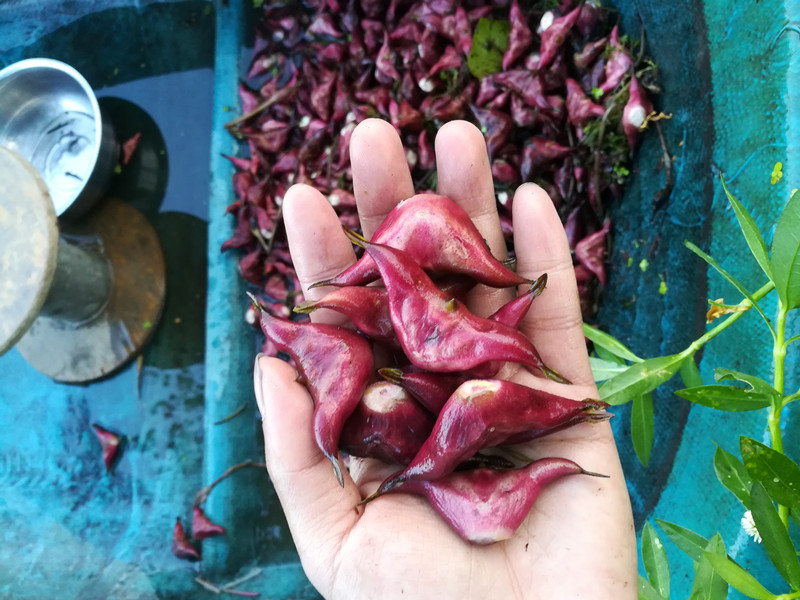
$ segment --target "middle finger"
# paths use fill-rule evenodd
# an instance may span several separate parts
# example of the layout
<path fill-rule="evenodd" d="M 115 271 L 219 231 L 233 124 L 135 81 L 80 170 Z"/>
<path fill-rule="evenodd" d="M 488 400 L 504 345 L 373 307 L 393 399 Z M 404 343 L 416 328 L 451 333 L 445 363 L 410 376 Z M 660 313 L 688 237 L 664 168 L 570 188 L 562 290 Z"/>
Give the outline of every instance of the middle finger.
<path fill-rule="evenodd" d="M 352 135 L 350 149 L 354 194 L 356 199 L 361 226 L 365 238 L 370 239 L 376 229 L 395 205 L 414 194 L 413 184 L 401 141 L 394 127 L 388 122 L 378 119 L 367 119 L 358 125 Z"/>
<path fill-rule="evenodd" d="M 453 121 L 444 125 L 437 134 L 435 144 L 438 178 L 437 190 L 439 194 L 450 197 L 466 211 L 486 241 L 493 255 L 501 260 L 508 257 L 496 205 L 493 182 L 485 140 L 478 127 L 464 121 Z M 479 285 L 469 294 L 468 303 L 471 310 L 481 316 L 488 316 L 516 294 L 513 289 L 498 289 Z"/>

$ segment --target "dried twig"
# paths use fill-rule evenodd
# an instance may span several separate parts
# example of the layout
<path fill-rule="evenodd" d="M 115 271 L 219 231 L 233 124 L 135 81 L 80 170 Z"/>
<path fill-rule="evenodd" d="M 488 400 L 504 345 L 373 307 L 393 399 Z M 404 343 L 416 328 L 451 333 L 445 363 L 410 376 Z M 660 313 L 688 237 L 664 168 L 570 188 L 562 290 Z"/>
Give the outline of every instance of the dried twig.
<path fill-rule="evenodd" d="M 246 461 L 228 468 L 223 474 L 210 484 L 200 489 L 195 496 L 194 506 L 199 506 L 206 501 L 214 487 L 230 475 L 237 471 L 245 468 L 254 467 L 266 469 L 266 464 L 254 461 Z"/>
<path fill-rule="evenodd" d="M 216 594 L 221 594 L 221 589 L 213 584 L 205 580 L 198 576 L 199 577 L 195 577 L 195 581 L 206 589 Z"/>
<path fill-rule="evenodd" d="M 674 187 L 674 171 L 672 161 L 672 157 L 665 137 L 659 121 L 655 119 L 653 122 L 658 133 L 662 149 L 662 157 L 661 162 L 663 163 L 666 177 L 665 185 L 653 195 L 653 206 L 654 210 L 659 210 L 668 199 Z"/>
<path fill-rule="evenodd" d="M 216 594 L 227 594 L 246 597 L 259 597 L 261 593 L 234 589 L 229 586 L 222 587 L 214 584 L 198 576 L 194 578 L 196 582 L 209 591 Z"/>
<path fill-rule="evenodd" d="M 240 414 L 245 410 L 246 406 L 244 403 L 235 410 L 227 416 L 215 422 L 214 425 L 218 425 L 222 424 L 231 420 Z"/>
<path fill-rule="evenodd" d="M 262 574 L 262 569 L 258 568 L 254 568 L 249 572 L 242 576 L 221 587 L 228 588 L 233 588 Z"/>
<path fill-rule="evenodd" d="M 263 111 L 272 106 L 287 100 L 290 95 L 299 87 L 299 83 L 279 90 L 269 98 L 260 104 L 253 110 L 230 121 L 224 125 L 225 129 L 230 130 L 239 126 L 239 124 L 259 114 Z"/>

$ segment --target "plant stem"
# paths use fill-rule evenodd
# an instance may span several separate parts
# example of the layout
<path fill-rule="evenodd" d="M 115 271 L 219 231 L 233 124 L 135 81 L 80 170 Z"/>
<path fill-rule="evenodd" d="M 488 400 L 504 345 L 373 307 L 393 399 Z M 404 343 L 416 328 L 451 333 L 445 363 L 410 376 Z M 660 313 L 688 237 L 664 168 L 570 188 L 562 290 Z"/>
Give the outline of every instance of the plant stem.
<path fill-rule="evenodd" d="M 774 387 L 782 397 L 784 391 L 784 366 L 787 348 L 787 344 L 785 340 L 785 326 L 788 311 L 779 298 L 778 303 L 778 313 L 775 328 L 776 332 L 773 349 L 774 373 Z M 772 403 L 769 411 L 768 424 L 773 449 L 780 453 L 784 453 L 781 429 L 781 413 L 784 406 L 783 397 Z M 779 515 L 787 530 L 789 525 L 789 508 L 778 504 L 778 511 Z"/>
<path fill-rule="evenodd" d="M 748 311 L 744 310 L 743 311 L 734 313 L 719 324 L 691 343 L 681 354 L 687 356 L 692 355 L 710 340 L 729 327 L 737 320 L 743 316 Z M 769 282 L 751 295 L 754 301 L 758 301 L 774 289 L 774 283 Z M 754 304 L 748 299 L 743 299 L 737 306 L 745 308 L 749 308 Z M 784 356 L 785 354 L 785 346 L 784 348 Z"/>

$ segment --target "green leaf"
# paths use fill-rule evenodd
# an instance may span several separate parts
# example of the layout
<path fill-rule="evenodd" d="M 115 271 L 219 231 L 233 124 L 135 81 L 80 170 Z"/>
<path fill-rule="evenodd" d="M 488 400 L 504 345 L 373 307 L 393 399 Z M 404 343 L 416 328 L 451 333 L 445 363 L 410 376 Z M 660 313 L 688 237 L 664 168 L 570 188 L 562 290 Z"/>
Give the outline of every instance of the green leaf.
<path fill-rule="evenodd" d="M 726 556 L 720 556 L 711 552 L 704 552 L 703 556 L 709 561 L 715 572 L 719 574 L 727 583 L 742 593 L 751 598 L 758 600 L 775 600 L 774 595 L 766 589 L 748 572 L 735 562 Z"/>
<path fill-rule="evenodd" d="M 764 380 L 757 377 L 733 370 L 721 368 L 715 369 L 715 380 L 718 382 L 728 380 L 736 380 L 748 384 L 752 390 L 764 394 L 772 394 L 778 396 L 777 390 Z"/>
<path fill-rule="evenodd" d="M 718 479 L 723 486 L 734 494 L 742 503 L 745 507 L 749 507 L 750 503 L 750 489 L 752 484 L 752 480 L 745 467 L 736 456 L 726 451 L 722 448 L 718 447 L 715 453 L 714 460 L 714 469 Z"/>
<path fill-rule="evenodd" d="M 593 350 L 594 348 L 594 353 L 598 357 L 609 362 L 613 362 L 619 365 L 627 366 L 627 362 L 623 359 L 617 356 L 605 348 L 599 345 L 595 344 Z"/>
<path fill-rule="evenodd" d="M 695 578 L 693 584 L 691 595 L 689 600 L 726 600 L 728 593 L 728 584 L 720 575 L 715 572 L 711 564 L 705 557 L 701 555 L 700 560 L 695 563 Z M 705 550 L 718 556 L 725 557 L 727 556 L 723 540 L 719 534 L 715 534 L 709 542 Z"/>
<path fill-rule="evenodd" d="M 585 323 L 583 323 L 583 335 L 596 345 L 606 349 L 615 355 L 631 362 L 643 362 L 643 359 L 637 356 L 621 342 L 609 334 L 604 332 Z"/>
<path fill-rule="evenodd" d="M 647 580 L 642 575 L 638 575 L 638 596 L 639 600 L 665 600 Z"/>
<path fill-rule="evenodd" d="M 771 561 L 783 578 L 796 590 L 800 590 L 800 562 L 788 533 L 771 499 L 762 485 L 757 480 L 753 484 L 750 494 L 752 515 L 757 529 L 762 538 L 763 545 Z"/>
<path fill-rule="evenodd" d="M 641 538 L 641 547 L 642 559 L 649 581 L 662 597 L 668 599 L 670 595 L 669 565 L 666 552 L 661 541 L 654 528 L 649 522 L 645 522 Z"/>
<path fill-rule="evenodd" d="M 653 398 L 649 392 L 632 400 L 631 425 L 631 433 L 633 448 L 641 464 L 646 467 L 648 463 L 651 454 L 654 432 Z"/>
<path fill-rule="evenodd" d="M 605 381 L 619 374 L 627 369 L 627 365 L 614 362 L 595 357 L 590 357 L 589 360 L 595 383 Z"/>
<path fill-rule="evenodd" d="M 685 359 L 680 368 L 680 375 L 687 388 L 699 387 L 703 385 L 703 381 L 696 363 L 693 356 L 690 356 Z"/>
<path fill-rule="evenodd" d="M 660 519 L 656 519 L 657 523 L 670 539 L 675 544 L 694 561 L 699 561 L 703 558 L 703 553 L 708 546 L 709 540 L 687 528 Z"/>
<path fill-rule="evenodd" d="M 800 306 L 800 190 L 795 190 L 777 223 L 772 243 L 772 256 L 771 260 L 773 279 L 776 289 L 783 304 L 790 309 Z"/>
<path fill-rule="evenodd" d="M 612 405 L 620 405 L 653 390 L 671 378 L 678 369 L 685 356 L 678 354 L 653 358 L 635 363 L 620 374 L 608 380 L 600 386 L 599 391 L 602 400 Z"/>
<path fill-rule="evenodd" d="M 691 402 L 714 409 L 732 412 L 740 412 L 763 409 L 770 406 L 772 396 L 765 396 L 757 392 L 747 390 L 733 386 L 711 385 L 706 385 L 698 387 L 685 389 L 674 392 L 679 396 Z"/>
<path fill-rule="evenodd" d="M 766 245 L 762 236 L 753 218 L 740 202 L 731 194 L 727 187 L 723 178 L 721 178 L 723 187 L 728 199 L 732 206 L 751 252 L 768 278 L 772 281 L 772 267 L 769 258 Z"/>
<path fill-rule="evenodd" d="M 800 467 L 787 456 L 761 443 L 746 437 L 740 437 L 740 449 L 744 465 L 750 477 L 754 480 L 762 484 L 773 500 L 785 506 L 800 509 Z"/>
<path fill-rule="evenodd" d="M 769 319 L 747 289 L 736 279 L 719 265 L 716 260 L 707 254 L 694 244 L 688 241 L 683 242 L 686 247 L 697 255 L 718 272 L 741 293 L 744 297 L 748 299 L 752 305 L 768 325 L 774 337 L 775 332 Z"/>
<path fill-rule="evenodd" d="M 481 17 L 475 30 L 467 62 L 470 71 L 475 77 L 480 78 L 499 72 L 502 67 L 502 58 L 505 51 L 508 46 L 511 27 L 510 22 L 506 20 L 493 20 Z"/>

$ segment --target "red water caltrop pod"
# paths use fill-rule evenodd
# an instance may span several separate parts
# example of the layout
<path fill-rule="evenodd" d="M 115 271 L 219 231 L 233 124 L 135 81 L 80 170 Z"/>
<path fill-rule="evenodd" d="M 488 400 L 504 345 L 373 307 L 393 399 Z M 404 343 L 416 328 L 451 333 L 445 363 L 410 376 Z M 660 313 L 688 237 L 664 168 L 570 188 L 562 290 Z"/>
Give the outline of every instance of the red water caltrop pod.
<path fill-rule="evenodd" d="M 566 104 L 570 123 L 576 127 L 580 127 L 586 124 L 590 120 L 602 117 L 605 113 L 605 108 L 593 102 L 584 93 L 580 86 L 574 79 L 567 78 L 567 97 Z"/>
<path fill-rule="evenodd" d="M 358 330 L 364 335 L 384 346 L 394 349 L 400 349 L 400 344 L 394 331 L 389 312 L 388 296 L 385 288 L 361 286 L 345 286 L 331 291 L 319 300 L 306 301 L 296 306 L 293 311 L 300 313 L 310 313 L 321 308 L 333 310 L 347 316 Z"/>
<path fill-rule="evenodd" d="M 602 285 L 606 285 L 606 272 L 604 264 L 607 244 L 606 239 L 611 225 L 611 221 L 607 220 L 602 229 L 584 238 L 576 244 L 575 253 L 578 262 L 594 274 L 598 279 Z"/>
<path fill-rule="evenodd" d="M 481 469 L 453 473 L 441 479 L 431 481 L 421 480 L 409 481 L 401 491 L 425 496 L 434 508 L 464 540 L 477 544 L 489 544 L 511 538 L 527 516 L 544 486 L 555 480 L 569 475 L 587 473 L 573 461 L 560 458 L 545 458 L 533 462 L 524 468 L 505 471 Z"/>
<path fill-rule="evenodd" d="M 345 422 L 359 403 L 373 370 L 373 355 L 370 343 L 354 331 L 330 325 L 310 322 L 299 323 L 272 316 L 260 307 L 252 295 L 251 299 L 260 311 L 260 324 L 263 332 L 278 348 L 292 357 L 314 402 L 313 428 L 316 441 L 320 449 L 332 463 L 338 481 L 343 487 L 343 478 L 337 454 L 340 434 Z"/>
<path fill-rule="evenodd" d="M 594 61 L 606 48 L 608 41 L 608 37 L 603 37 L 598 40 L 587 42 L 582 50 L 574 55 L 573 62 L 578 69 L 587 69 Z"/>
<path fill-rule="evenodd" d="M 503 55 L 502 62 L 502 67 L 503 71 L 508 71 L 515 61 L 526 53 L 532 42 L 533 36 L 526 17 L 522 11 L 517 0 L 513 0 L 509 12 L 509 19 L 511 27 L 509 37 L 508 45 Z"/>
<path fill-rule="evenodd" d="M 432 430 L 434 419 L 432 415 L 417 403 L 408 391 L 399 385 L 388 381 L 378 381 L 368 386 L 358 406 L 345 424 L 340 439 L 340 449 L 353 456 L 379 459 L 385 462 L 406 465 L 412 460 Z"/>
<path fill-rule="evenodd" d="M 403 349 L 411 363 L 424 370 L 442 372 L 466 371 L 491 361 L 503 361 L 520 363 L 543 372 L 544 365 L 532 344 L 524 335 L 505 325 L 473 315 L 463 304 L 440 290 L 410 256 L 401 251 L 382 245 L 367 243 L 366 250 L 378 267 L 388 293 L 391 319 Z"/>
<path fill-rule="evenodd" d="M 653 111 L 653 105 L 649 100 L 644 90 L 636 77 L 632 75 L 629 90 L 629 99 L 624 108 L 622 122 L 623 126 L 630 148 L 634 148 L 636 144 L 637 138 L 640 128 L 644 125 L 647 118 Z"/>
<path fill-rule="evenodd" d="M 407 367 L 402 369 L 394 368 L 383 368 L 378 371 L 381 376 L 388 381 L 401 385 L 405 389 L 434 416 L 438 415 L 445 403 L 457 388 L 468 379 L 465 375 L 457 373 L 438 373 L 419 370 L 413 367 Z"/>
<path fill-rule="evenodd" d="M 172 546 L 172 552 L 176 557 L 192 561 L 199 561 L 201 558 L 200 554 L 195 547 L 190 544 L 185 535 L 184 528 L 178 516 L 173 529 Z"/>
<path fill-rule="evenodd" d="M 619 33 L 618 26 L 614 26 L 609 37 L 609 44 L 613 49 L 612 54 L 605 66 L 605 80 L 599 87 L 605 94 L 616 88 L 633 65 L 633 61 L 628 52 L 621 43 Z"/>
<path fill-rule="evenodd" d="M 195 506 L 193 507 L 192 530 L 192 535 L 197 540 L 202 540 L 213 536 L 226 534 L 225 528 L 211 521 L 205 514 L 201 507 Z"/>
<path fill-rule="evenodd" d="M 488 318 L 490 319 L 516 329 L 520 326 L 534 299 L 544 291 L 547 283 L 547 274 L 545 273 L 536 280 L 524 294 L 516 297 L 505 304 Z"/>
<path fill-rule="evenodd" d="M 449 198 L 432 194 L 421 194 L 402 201 L 391 211 L 373 236 L 372 242 L 403 250 L 421 267 L 428 272 L 439 274 L 467 274 L 477 281 L 495 287 L 505 287 L 522 284 L 527 281 L 509 269 L 491 254 L 481 234 L 463 209 Z M 372 258 L 367 253 L 353 265 L 332 279 L 314 285 L 362 285 L 379 278 L 379 272 Z M 351 240 L 360 244 L 365 240 Z"/>
<path fill-rule="evenodd" d="M 104 464 L 107 472 L 111 469 L 117 456 L 121 443 L 121 436 L 104 428 L 97 424 L 93 424 L 93 428 L 101 444 Z"/>
<path fill-rule="evenodd" d="M 460 463 L 480 450 L 506 442 L 511 436 L 528 432 L 537 437 L 582 422 L 608 419 L 605 409 L 608 405 L 602 401 L 588 400 L 582 401 L 569 399 L 505 380 L 470 380 L 461 385 L 442 408 L 431 435 L 406 469 L 388 478 L 376 492 L 376 496 L 413 479 L 433 480 L 451 473 Z"/>
<path fill-rule="evenodd" d="M 544 69 L 552 62 L 559 50 L 566 40 L 566 36 L 570 30 L 575 24 L 581 12 L 582 4 L 565 15 L 555 19 L 541 34 L 541 39 L 539 68 Z"/>

